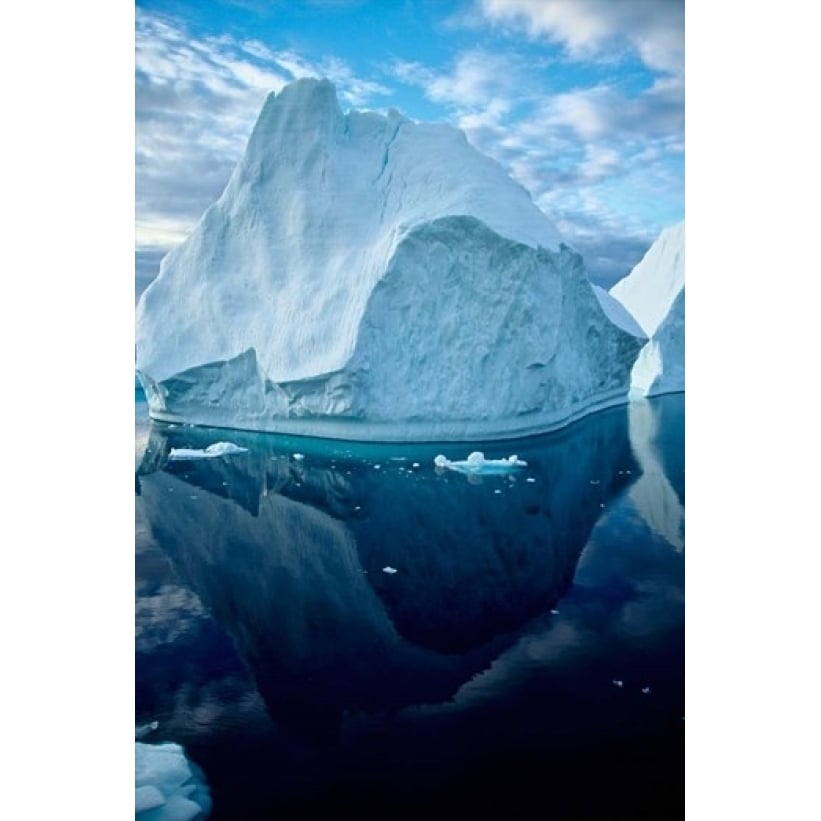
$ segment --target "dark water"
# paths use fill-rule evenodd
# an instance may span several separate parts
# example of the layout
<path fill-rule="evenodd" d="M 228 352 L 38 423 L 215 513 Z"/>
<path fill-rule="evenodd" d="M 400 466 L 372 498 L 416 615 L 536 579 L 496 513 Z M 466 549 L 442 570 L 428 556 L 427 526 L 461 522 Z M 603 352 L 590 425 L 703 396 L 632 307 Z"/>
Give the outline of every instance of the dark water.
<path fill-rule="evenodd" d="M 138 400 L 136 577 L 136 722 L 160 722 L 146 741 L 178 741 L 204 771 L 212 790 L 214 819 L 323 817 L 329 812 L 358 818 L 451 817 L 531 818 L 533 813 L 557 819 L 683 818 L 684 748 L 684 396 L 674 395 L 594 415 L 553 436 L 479 448 L 490 458 L 516 453 L 530 465 L 515 476 L 473 478 L 434 469 L 433 455 L 465 458 L 466 447 L 370 447 L 182 427 L 148 426 Z M 202 447 L 226 439 L 249 449 L 247 453 L 199 461 L 168 461 L 171 447 Z"/>

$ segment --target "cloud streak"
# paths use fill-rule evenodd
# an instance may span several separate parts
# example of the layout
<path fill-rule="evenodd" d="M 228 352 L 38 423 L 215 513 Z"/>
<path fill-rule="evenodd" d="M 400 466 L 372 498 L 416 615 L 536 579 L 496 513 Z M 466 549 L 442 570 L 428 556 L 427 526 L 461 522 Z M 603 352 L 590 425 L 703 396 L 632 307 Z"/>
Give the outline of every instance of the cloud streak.
<path fill-rule="evenodd" d="M 684 61 L 684 0 L 573 0 L 479 0 L 479 11 L 489 23 L 524 31 L 532 38 L 543 37 L 564 46 L 569 57 L 578 60 L 600 59 L 616 60 L 627 50 L 634 52 L 649 69 L 681 75 Z"/>

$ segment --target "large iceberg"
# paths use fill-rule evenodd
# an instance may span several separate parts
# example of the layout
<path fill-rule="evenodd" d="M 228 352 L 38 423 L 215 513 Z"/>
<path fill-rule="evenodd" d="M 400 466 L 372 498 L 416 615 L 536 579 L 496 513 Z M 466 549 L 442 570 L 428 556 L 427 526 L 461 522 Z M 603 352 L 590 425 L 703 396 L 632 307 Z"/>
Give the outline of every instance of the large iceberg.
<path fill-rule="evenodd" d="M 619 301 L 639 323 L 649 339 L 641 351 L 632 371 L 631 395 L 644 396 L 683 391 L 685 387 L 684 374 L 685 321 L 684 250 L 684 221 L 662 231 L 643 258 L 628 275 L 611 288 L 610 295 Z"/>
<path fill-rule="evenodd" d="M 461 131 L 445 125 L 412 122 L 398 113 L 341 112 L 331 82 L 304 78 L 267 97 L 242 158 L 221 197 L 206 212 L 189 238 L 164 258 L 159 275 L 142 296 L 137 311 L 137 367 L 153 418 L 168 421 L 349 439 L 394 441 L 498 439 L 546 431 L 600 408 L 626 401 L 631 369 L 645 338 L 611 321 L 586 276 L 581 257 L 564 244 L 553 225 L 497 163 L 472 148 Z"/>

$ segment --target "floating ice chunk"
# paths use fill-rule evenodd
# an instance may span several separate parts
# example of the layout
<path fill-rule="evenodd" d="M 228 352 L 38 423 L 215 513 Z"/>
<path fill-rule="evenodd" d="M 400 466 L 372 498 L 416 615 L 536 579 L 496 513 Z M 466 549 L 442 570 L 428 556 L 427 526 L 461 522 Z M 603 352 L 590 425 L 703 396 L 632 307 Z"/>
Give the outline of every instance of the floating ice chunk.
<path fill-rule="evenodd" d="M 166 803 L 166 800 L 160 791 L 153 785 L 145 785 L 135 788 L 135 812 L 137 816 L 142 812 L 159 807 Z"/>
<path fill-rule="evenodd" d="M 467 474 L 491 474 L 506 473 L 527 466 L 527 462 L 519 459 L 517 455 L 499 459 L 486 459 L 482 452 L 475 451 L 469 454 L 465 461 L 452 461 L 441 455 L 435 456 L 434 463 L 438 468 L 445 468 Z"/>
<path fill-rule="evenodd" d="M 229 442 L 217 442 L 203 449 L 183 448 L 171 448 L 169 455 L 169 460 L 178 460 L 208 458 L 212 458 L 246 452 L 248 448 L 244 448 Z"/>
<path fill-rule="evenodd" d="M 389 566 L 387 566 L 382 569 L 384 573 L 389 574 L 396 574 L 397 572 L 398 571 L 394 568 Z"/>
<path fill-rule="evenodd" d="M 416 468 L 420 467 L 420 463 L 417 462 L 413 462 L 412 465 L 412 467 Z"/>
<path fill-rule="evenodd" d="M 551 615 L 558 615 L 559 613 L 559 611 L 555 609 L 551 609 L 550 611 Z"/>
<path fill-rule="evenodd" d="M 536 479 L 532 477 L 528 477 L 526 480 L 527 483 L 535 483 Z"/>
<path fill-rule="evenodd" d="M 157 729 L 160 724 L 156 720 L 149 723 L 141 725 L 137 725 L 135 729 L 135 737 L 138 739 L 143 738 L 151 732 Z"/>
<path fill-rule="evenodd" d="M 293 455 L 293 459 L 297 461 L 301 461 L 305 458 L 303 454 L 299 453 L 294 453 Z"/>
<path fill-rule="evenodd" d="M 210 792 L 201 771 L 196 765 L 188 761 L 182 748 L 178 744 L 170 743 L 154 745 L 135 742 L 135 811 L 137 819 L 143 818 L 159 821 L 192 821 L 206 818 L 211 808 Z"/>
<path fill-rule="evenodd" d="M 621 680 L 613 680 L 612 682 L 616 687 L 621 688 L 623 687 L 623 681 Z"/>
<path fill-rule="evenodd" d="M 496 489 L 495 491 L 494 489 L 494 494 L 501 494 L 502 491 L 498 489 Z"/>
<path fill-rule="evenodd" d="M 651 690 L 652 689 L 648 686 L 641 688 L 641 692 L 644 694 L 650 694 Z"/>

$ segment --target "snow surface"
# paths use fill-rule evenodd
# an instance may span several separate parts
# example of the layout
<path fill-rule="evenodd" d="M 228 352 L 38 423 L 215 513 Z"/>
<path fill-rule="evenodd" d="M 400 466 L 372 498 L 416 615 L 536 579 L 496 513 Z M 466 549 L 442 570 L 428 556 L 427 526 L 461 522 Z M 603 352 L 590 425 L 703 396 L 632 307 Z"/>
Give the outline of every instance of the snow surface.
<path fill-rule="evenodd" d="M 215 458 L 222 456 L 247 452 L 247 449 L 229 442 L 217 442 L 203 449 L 185 448 L 171 448 L 168 458 L 172 460 Z"/>
<path fill-rule="evenodd" d="M 163 260 L 158 277 L 142 295 L 137 311 L 137 367 L 153 418 L 216 426 L 379 441 L 507 438 L 549 430 L 602 407 L 625 401 L 631 368 L 643 341 L 610 320 L 586 277 L 581 257 L 563 244 L 555 227 L 496 162 L 482 155 L 453 127 L 411 122 L 397 113 L 341 112 L 331 83 L 305 78 L 268 97 L 241 159 L 220 199 L 208 209 L 191 236 Z"/>
<path fill-rule="evenodd" d="M 609 292 L 639 323 L 649 339 L 639 354 L 631 373 L 631 395 L 640 397 L 684 390 L 685 309 L 684 260 L 685 227 L 682 222 L 664 230 L 645 255 L 628 276 L 614 286 Z"/>
<path fill-rule="evenodd" d="M 135 817 L 144 821 L 188 821 L 207 818 L 211 808 L 210 791 L 199 768 L 187 759 L 183 750 L 177 743 L 167 743 L 155 745 L 135 742 Z"/>

